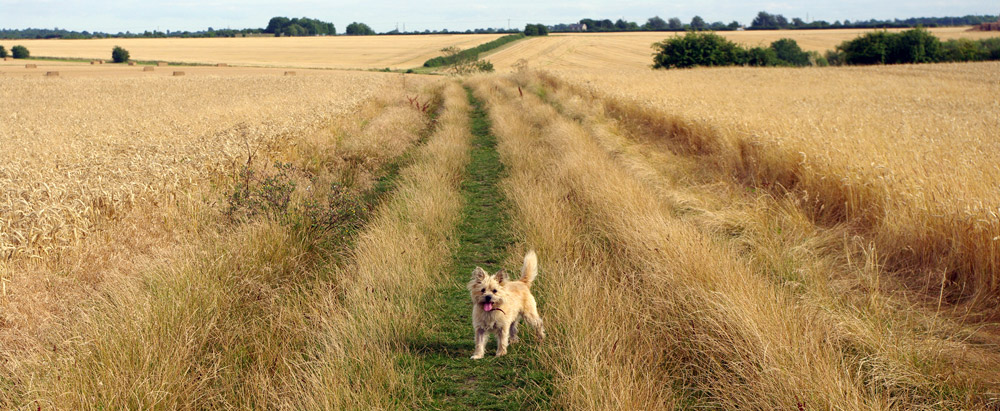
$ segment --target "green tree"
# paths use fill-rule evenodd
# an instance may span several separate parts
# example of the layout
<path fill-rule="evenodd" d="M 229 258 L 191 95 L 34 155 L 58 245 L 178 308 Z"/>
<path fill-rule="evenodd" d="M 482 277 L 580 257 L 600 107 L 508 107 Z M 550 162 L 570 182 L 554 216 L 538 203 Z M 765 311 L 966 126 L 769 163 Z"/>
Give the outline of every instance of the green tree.
<path fill-rule="evenodd" d="M 8 57 L 8 52 L 1 44 L 0 46 L 0 58 L 4 58 Z"/>
<path fill-rule="evenodd" d="M 683 28 L 683 24 L 681 20 L 677 17 L 673 17 L 669 19 L 668 24 L 668 28 L 672 30 L 679 30 Z"/>
<path fill-rule="evenodd" d="M 112 54 L 112 60 L 116 63 L 122 63 L 127 62 L 130 58 L 130 53 L 125 49 L 121 47 L 116 45 L 113 49 Z"/>
<path fill-rule="evenodd" d="M 772 43 L 770 48 L 775 51 L 776 58 L 789 65 L 796 66 L 807 66 L 810 64 L 809 59 L 809 54 L 801 49 L 795 40 L 787 38 L 783 38 Z"/>
<path fill-rule="evenodd" d="M 900 33 L 893 35 L 890 43 L 886 62 L 890 64 L 909 63 L 925 63 L 939 61 L 942 51 L 940 40 L 923 27 L 918 27 L 913 29 L 904 31 Z"/>
<path fill-rule="evenodd" d="M 21 45 L 17 45 L 12 47 L 11 52 L 13 58 L 18 59 L 22 59 L 29 58 L 30 54 L 29 50 L 25 47 Z"/>
<path fill-rule="evenodd" d="M 706 23 L 702 17 L 696 15 L 692 19 L 690 25 L 692 29 L 697 30 L 704 30 L 706 27 Z"/>
<path fill-rule="evenodd" d="M 664 20 L 658 16 L 655 16 L 648 19 L 646 23 L 643 25 L 643 29 L 650 30 L 664 30 L 668 28 L 668 23 Z"/>
<path fill-rule="evenodd" d="M 376 34 L 368 25 L 364 23 L 353 22 L 348 25 L 345 32 L 349 35 L 372 35 Z"/>
<path fill-rule="evenodd" d="M 745 61 L 745 51 L 737 44 L 714 33 L 705 33 L 689 32 L 681 37 L 674 37 L 654 44 L 653 47 L 656 51 L 653 68 L 685 68 L 699 66 L 727 66 L 741 64 Z"/>
<path fill-rule="evenodd" d="M 524 36 L 544 36 L 548 35 L 548 28 L 543 24 L 526 24 L 524 31 Z"/>

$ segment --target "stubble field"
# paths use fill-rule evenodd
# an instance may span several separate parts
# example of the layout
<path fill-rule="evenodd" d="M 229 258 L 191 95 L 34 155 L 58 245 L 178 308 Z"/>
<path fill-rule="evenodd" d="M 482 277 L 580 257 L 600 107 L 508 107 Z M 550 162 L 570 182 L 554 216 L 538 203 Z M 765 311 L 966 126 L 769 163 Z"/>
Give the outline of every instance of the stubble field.
<path fill-rule="evenodd" d="M 563 35 L 521 40 L 490 55 L 500 72 L 462 78 L 337 71 L 209 67 L 158 68 L 150 74 L 129 66 L 42 62 L 69 74 L 50 79 L 10 62 L 0 64 L 0 96 L 13 107 L 0 114 L 0 283 L 0 408 L 428 408 L 451 407 L 609 409 L 991 409 L 1000 406 L 1000 311 L 999 185 L 1000 65 L 993 63 L 868 67 L 649 70 L 649 45 L 664 33 Z M 506 357 L 469 361 L 472 345 L 463 286 L 474 265 L 516 272 L 526 249 L 537 249 L 541 269 L 534 288 L 549 337 L 524 335 Z M 371 58 L 346 49 L 359 67 L 416 66 L 442 46 L 437 36 L 412 36 L 415 47 L 399 55 L 397 37 L 363 38 Z M 797 35 L 806 49 L 826 49 L 858 33 L 844 31 L 727 33 L 747 45 Z M 307 55 L 286 65 L 341 65 Z M 250 62 L 234 54 L 228 63 L 274 65 L 275 55 Z M 955 29 L 941 29 L 939 36 L 981 36 Z M 199 41 L 171 40 L 159 53 Z M 472 36 L 468 46 L 492 39 Z"/>

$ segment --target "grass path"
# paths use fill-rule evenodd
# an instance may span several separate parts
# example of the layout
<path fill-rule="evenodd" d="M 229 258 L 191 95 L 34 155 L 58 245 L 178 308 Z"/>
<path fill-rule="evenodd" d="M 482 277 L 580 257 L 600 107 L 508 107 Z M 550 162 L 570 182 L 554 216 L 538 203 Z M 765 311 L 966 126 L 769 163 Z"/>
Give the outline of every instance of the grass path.
<path fill-rule="evenodd" d="M 538 369 L 532 348 L 537 342 L 530 336 L 511 346 L 507 355 L 499 358 L 490 356 L 478 361 L 469 359 L 473 349 L 473 332 L 471 324 L 471 303 L 465 286 L 474 267 L 481 266 L 491 272 L 498 270 L 514 240 L 507 231 L 508 206 L 497 184 L 504 172 L 483 104 L 466 89 L 473 110 L 469 116 L 473 137 L 466 177 L 461 186 L 464 204 L 457 234 L 458 244 L 453 254 L 449 274 L 425 297 L 428 302 L 427 330 L 412 342 L 411 347 L 417 373 L 427 392 L 426 406 L 436 409 L 517 409 L 546 408 L 551 389 L 550 376 Z M 495 352 L 495 337 L 486 348 L 488 353 Z M 506 267 L 516 273 L 518 267 Z"/>

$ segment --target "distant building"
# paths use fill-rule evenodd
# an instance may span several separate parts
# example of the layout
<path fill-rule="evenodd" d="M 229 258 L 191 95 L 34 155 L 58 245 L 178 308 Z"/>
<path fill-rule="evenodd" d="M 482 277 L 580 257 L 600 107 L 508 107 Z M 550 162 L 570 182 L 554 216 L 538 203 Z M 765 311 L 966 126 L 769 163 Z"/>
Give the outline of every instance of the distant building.
<path fill-rule="evenodd" d="M 585 24 L 570 24 L 568 27 L 569 31 L 574 31 L 579 32 L 588 30 L 587 29 L 587 25 Z"/>

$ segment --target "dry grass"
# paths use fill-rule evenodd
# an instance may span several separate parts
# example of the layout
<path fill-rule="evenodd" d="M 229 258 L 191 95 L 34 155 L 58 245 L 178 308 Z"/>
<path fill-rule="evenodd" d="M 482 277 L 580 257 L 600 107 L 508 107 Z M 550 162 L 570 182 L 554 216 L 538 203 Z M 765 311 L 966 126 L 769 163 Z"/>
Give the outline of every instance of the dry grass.
<path fill-rule="evenodd" d="M 463 89 L 456 83 L 448 83 L 443 91 L 444 107 L 434 133 L 416 155 L 414 164 L 401 172 L 397 194 L 380 208 L 379 213 L 360 235 L 349 264 L 335 274 L 339 284 L 335 294 L 321 295 L 311 307 L 322 321 L 307 335 L 316 342 L 304 354 L 307 359 L 289 378 L 297 387 L 291 403 L 294 408 L 316 409 L 373 408 L 377 409 L 410 408 L 427 394 L 421 392 L 411 368 L 398 362 L 399 355 L 407 350 L 409 342 L 426 327 L 425 301 L 420 300 L 433 281 L 441 279 L 450 260 L 451 237 L 461 209 L 459 186 L 469 156 L 468 103 Z"/>
<path fill-rule="evenodd" d="M 1000 171 L 996 166 L 998 149 L 995 130 L 1000 129 L 1000 111 L 991 102 L 1000 93 L 997 62 L 886 67 L 812 69 L 725 69 L 568 74 L 564 77 L 613 102 L 608 108 L 654 138 L 669 138 L 678 151 L 705 155 L 725 170 L 757 187 L 793 190 L 813 218 L 826 224 L 851 223 L 874 243 L 890 268 L 911 278 L 910 286 L 929 291 L 938 302 L 957 302 L 972 297 L 978 315 L 993 316 L 1000 287 L 1000 219 L 998 215 Z"/>
<path fill-rule="evenodd" d="M 670 32 L 638 32 L 634 33 L 560 33 L 534 38 L 511 45 L 488 57 L 498 71 L 509 71 L 519 59 L 526 59 L 531 67 L 548 70 L 569 71 L 604 69 L 612 67 L 618 69 L 630 69 L 649 68 L 652 63 L 652 44 L 670 37 L 685 34 Z M 781 38 L 794 38 L 803 49 L 824 52 L 832 49 L 841 42 L 852 39 L 869 30 L 855 29 L 834 30 L 770 30 L 737 32 L 731 31 L 717 33 L 736 42 L 750 46 L 767 45 Z M 967 27 L 950 27 L 946 28 L 930 28 L 931 32 L 943 39 L 966 38 L 976 39 L 998 37 L 996 32 L 970 32 Z"/>
<path fill-rule="evenodd" d="M 319 68 L 382 68 L 405 69 L 420 66 L 428 59 L 441 55 L 440 49 L 453 46 L 465 49 L 496 39 L 503 34 L 457 34 L 451 35 L 284 37 L 213 38 L 183 39 L 103 39 L 81 40 L 26 40 L 18 42 L 28 48 L 33 56 L 88 58 L 106 58 L 115 45 L 128 49 L 132 58 L 142 60 L 159 60 L 177 62 L 215 64 L 220 63 L 244 65 Z"/>
<path fill-rule="evenodd" d="M 343 182 L 357 192 L 371 187 L 376 170 L 414 144 L 424 123 L 422 113 L 407 106 L 405 95 L 420 95 L 426 79 L 401 80 L 399 75 L 329 73 L 298 77 L 252 76 L 167 79 L 67 79 L 58 83 L 27 79 L 2 83 L 4 97 L 19 104 L 0 136 L 4 150 L 3 233 L 20 233 L 4 239 L 7 252 L 0 264 L 4 293 L 0 302 L 0 339 L 5 348 L 1 370 L 0 405 L 51 404 L 72 408 L 110 405 L 181 406 L 271 403 L 275 390 L 245 395 L 255 383 L 270 387 L 282 385 L 267 364 L 295 359 L 289 352 L 308 332 L 279 335 L 294 325 L 272 320 L 275 313 L 303 324 L 306 313 L 289 307 L 303 302 L 293 297 L 300 286 L 289 283 L 314 281 L 322 275 L 312 270 L 330 256 L 321 254 L 317 239 L 270 220 L 235 227 L 222 213 L 233 174 L 252 154 L 254 167 L 265 173 L 271 160 L 293 163 L 299 188 L 292 203 L 326 197 L 329 181 Z M 242 370 L 232 366 L 250 358 L 257 362 Z M 204 393 L 210 383 L 214 394 Z"/>
<path fill-rule="evenodd" d="M 828 230 L 814 225 L 793 201 L 780 201 L 768 196 L 747 195 L 741 186 L 725 184 L 725 176 L 696 161 L 664 151 L 662 146 L 632 143 L 622 129 L 603 115 L 603 107 L 565 91 L 547 90 L 546 96 L 559 111 L 539 103 L 531 93 L 520 99 L 513 84 L 485 82 L 478 90 L 496 106 L 492 114 L 505 158 L 515 169 L 506 187 L 518 210 L 520 227 L 530 245 L 539 248 L 547 282 L 540 282 L 550 323 L 560 324 L 544 361 L 556 371 L 560 403 L 570 408 L 632 408 L 660 404 L 665 407 L 718 406 L 725 408 L 797 408 L 856 409 L 981 407 L 988 403 L 997 355 L 969 340 L 975 331 L 906 305 L 882 294 L 878 281 L 884 273 L 873 248 L 843 248 L 844 230 Z M 530 90 L 539 85 L 520 84 Z"/>

